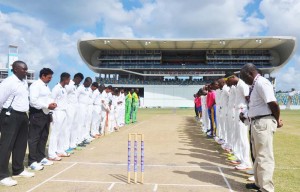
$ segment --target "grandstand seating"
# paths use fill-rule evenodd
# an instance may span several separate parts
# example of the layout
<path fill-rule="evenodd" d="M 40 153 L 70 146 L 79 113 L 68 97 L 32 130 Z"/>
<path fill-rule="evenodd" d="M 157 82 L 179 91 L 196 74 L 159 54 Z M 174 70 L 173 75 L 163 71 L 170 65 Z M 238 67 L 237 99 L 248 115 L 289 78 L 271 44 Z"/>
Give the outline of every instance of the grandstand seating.
<path fill-rule="evenodd" d="M 277 93 L 275 94 L 278 104 L 281 105 L 287 105 L 288 101 L 288 93 Z M 292 105 L 300 105 L 300 94 L 294 94 L 296 95 L 292 96 Z"/>
<path fill-rule="evenodd" d="M 121 79 L 117 80 L 113 79 L 102 79 L 97 78 L 97 82 L 107 84 L 125 84 L 146 85 L 204 85 L 210 83 L 214 79 L 212 78 L 208 80 L 203 80 L 195 79 L 191 80 L 187 79 L 188 80 L 179 79 L 175 79 L 155 80 L 148 80 L 130 79 Z"/>

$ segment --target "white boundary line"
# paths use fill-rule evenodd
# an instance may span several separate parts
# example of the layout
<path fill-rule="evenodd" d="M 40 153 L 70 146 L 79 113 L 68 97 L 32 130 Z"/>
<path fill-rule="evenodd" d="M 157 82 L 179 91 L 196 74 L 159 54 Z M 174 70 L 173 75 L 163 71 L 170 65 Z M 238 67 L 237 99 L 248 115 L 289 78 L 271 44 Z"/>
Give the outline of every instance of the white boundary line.
<path fill-rule="evenodd" d="M 234 192 L 233 191 L 230 184 L 229 183 L 222 170 L 221 167 L 218 167 L 219 171 L 221 174 L 230 192 Z"/>
<path fill-rule="evenodd" d="M 158 188 L 158 184 L 155 184 L 153 190 L 153 192 L 156 192 Z"/>
<path fill-rule="evenodd" d="M 64 172 L 69 169 L 76 165 L 78 163 L 73 163 L 73 164 L 59 172 L 51 177 L 47 179 L 41 183 L 32 188 L 27 191 L 28 192 L 30 192 L 34 190 L 45 183 L 49 181 L 53 178 Z"/>

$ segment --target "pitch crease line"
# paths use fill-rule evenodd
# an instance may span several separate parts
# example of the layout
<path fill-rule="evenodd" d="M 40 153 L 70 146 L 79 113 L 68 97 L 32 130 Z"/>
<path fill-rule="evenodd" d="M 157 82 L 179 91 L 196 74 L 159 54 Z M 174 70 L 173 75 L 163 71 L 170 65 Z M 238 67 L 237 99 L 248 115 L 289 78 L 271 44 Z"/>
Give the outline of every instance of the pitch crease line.
<path fill-rule="evenodd" d="M 218 167 L 219 171 L 221 174 L 230 192 L 234 192 L 233 191 L 230 184 L 229 183 L 222 170 L 220 167 Z"/>
<path fill-rule="evenodd" d="M 112 183 L 109 187 L 108 189 L 109 191 L 112 190 L 112 189 L 116 183 Z"/>
<path fill-rule="evenodd" d="M 76 165 L 77 165 L 77 163 L 73 163 L 73 164 L 59 172 L 51 177 L 47 179 L 41 183 L 32 188 L 27 191 L 28 192 L 30 192 L 34 190 L 39 187 L 45 183 L 49 181 L 53 178 L 59 175 L 69 169 Z"/>
<path fill-rule="evenodd" d="M 203 166 L 187 165 L 173 165 L 161 164 L 157 164 L 155 165 L 143 165 L 146 167 L 166 167 L 187 168 L 217 168 L 220 167 L 216 165 L 214 166 Z M 86 162 L 79 162 L 72 161 L 68 162 L 56 162 L 58 163 L 67 164 L 74 163 L 86 165 L 99 165 L 116 166 L 127 166 L 127 164 L 121 163 L 102 163 Z M 225 166 L 222 168 L 232 168 L 229 166 Z"/>
<path fill-rule="evenodd" d="M 122 184 L 127 185 L 127 183 L 125 182 L 116 182 L 106 181 L 108 182 L 102 181 L 96 181 L 78 180 L 67 180 L 53 179 L 49 181 L 52 182 L 61 182 L 78 183 L 87 183 L 104 184 Z M 222 187 L 218 185 L 204 185 L 206 184 L 200 185 L 186 184 L 182 184 L 174 183 L 176 184 L 168 183 L 170 184 L 166 183 L 161 184 L 153 183 L 143 183 L 143 185 L 154 185 L 154 190 L 156 185 L 157 185 L 157 189 L 159 185 L 164 186 L 173 186 L 190 187 Z M 142 184 L 137 184 L 140 185 Z"/>

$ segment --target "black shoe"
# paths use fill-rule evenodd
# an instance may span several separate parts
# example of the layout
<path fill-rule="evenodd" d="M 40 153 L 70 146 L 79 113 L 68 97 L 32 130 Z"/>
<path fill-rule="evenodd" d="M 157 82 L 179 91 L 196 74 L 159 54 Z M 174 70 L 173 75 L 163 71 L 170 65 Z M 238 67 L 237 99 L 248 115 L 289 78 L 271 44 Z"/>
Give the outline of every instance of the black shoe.
<path fill-rule="evenodd" d="M 207 135 L 208 140 L 209 139 L 212 139 L 214 137 L 211 135 Z"/>
<path fill-rule="evenodd" d="M 252 189 L 259 190 L 260 191 L 258 186 L 255 185 L 255 183 L 248 183 L 244 186 L 248 189 Z"/>
<path fill-rule="evenodd" d="M 78 144 L 79 147 L 85 147 L 87 146 L 83 143 Z"/>

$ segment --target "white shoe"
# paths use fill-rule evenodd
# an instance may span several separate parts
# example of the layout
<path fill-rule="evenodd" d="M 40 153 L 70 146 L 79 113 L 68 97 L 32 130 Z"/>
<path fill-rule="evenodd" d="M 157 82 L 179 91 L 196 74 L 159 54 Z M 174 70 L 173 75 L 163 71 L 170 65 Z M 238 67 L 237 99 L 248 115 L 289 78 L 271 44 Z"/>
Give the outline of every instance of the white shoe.
<path fill-rule="evenodd" d="M 248 170 L 245 172 L 250 175 L 254 175 L 254 170 L 252 169 Z"/>
<path fill-rule="evenodd" d="M 53 165 L 53 161 L 51 161 L 46 158 L 44 158 L 44 160 L 43 158 L 39 164 L 41 164 L 43 166 L 48 166 Z"/>
<path fill-rule="evenodd" d="M 235 169 L 240 170 L 244 170 L 252 168 L 252 167 L 244 164 L 241 164 L 236 166 L 235 165 Z"/>
<path fill-rule="evenodd" d="M 8 178 L 5 178 L 0 181 L 0 185 L 8 186 L 12 186 L 17 185 L 17 181 L 12 179 L 11 177 L 6 177 Z"/>
<path fill-rule="evenodd" d="M 24 177 L 28 178 L 36 176 L 35 175 L 35 173 L 30 172 L 26 170 L 25 170 L 18 175 L 14 175 L 13 177 Z"/>
<path fill-rule="evenodd" d="M 255 180 L 254 176 L 249 177 L 247 180 L 250 181 L 255 181 Z"/>
<path fill-rule="evenodd" d="M 33 163 L 29 166 L 31 170 L 32 170 L 36 171 L 43 170 L 44 167 L 40 164 L 36 162 Z"/>
<path fill-rule="evenodd" d="M 220 139 L 216 136 L 215 135 L 214 140 L 218 143 Z"/>

